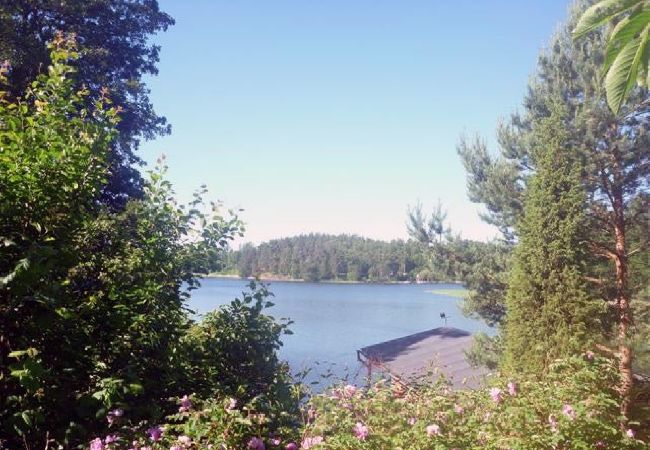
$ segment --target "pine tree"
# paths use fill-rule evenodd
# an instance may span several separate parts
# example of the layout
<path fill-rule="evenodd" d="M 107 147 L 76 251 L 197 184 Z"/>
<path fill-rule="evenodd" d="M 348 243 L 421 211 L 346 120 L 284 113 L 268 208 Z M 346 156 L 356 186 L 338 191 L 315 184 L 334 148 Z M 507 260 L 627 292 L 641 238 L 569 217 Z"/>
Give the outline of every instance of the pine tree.
<path fill-rule="evenodd" d="M 543 371 L 554 359 L 578 352 L 594 337 L 591 330 L 601 328 L 591 326 L 599 319 L 598 304 L 589 297 L 585 279 L 584 266 L 586 248 L 584 234 L 587 217 L 585 211 L 586 194 L 581 183 L 581 163 L 568 143 L 564 123 L 566 111 L 559 102 L 549 102 L 551 114 L 534 125 L 534 149 L 539 167 L 528 183 L 523 202 L 523 215 L 516 228 L 520 240 L 516 249 L 506 299 L 508 309 L 505 330 L 505 368 L 515 371 Z"/>

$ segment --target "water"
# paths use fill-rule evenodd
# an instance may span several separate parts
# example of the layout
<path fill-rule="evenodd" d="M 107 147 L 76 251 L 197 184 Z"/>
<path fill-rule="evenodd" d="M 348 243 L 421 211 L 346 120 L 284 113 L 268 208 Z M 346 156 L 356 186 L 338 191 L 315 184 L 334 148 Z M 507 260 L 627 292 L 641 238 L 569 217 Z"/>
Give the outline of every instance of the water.
<path fill-rule="evenodd" d="M 277 318 L 286 317 L 295 321 L 290 328 L 295 334 L 282 337 L 284 344 L 279 356 L 289 363 L 294 373 L 305 368 L 313 368 L 307 381 L 315 381 L 329 369 L 336 378 L 346 378 L 358 381 L 365 373 L 357 359 L 356 352 L 359 348 L 445 325 L 439 315 L 444 312 L 447 316 L 447 325 L 469 331 L 489 331 L 487 326 L 481 322 L 464 317 L 458 308 L 459 298 L 427 292 L 433 289 L 463 289 L 459 286 L 451 284 L 344 284 L 322 283 L 270 282 L 270 290 L 276 296 L 271 300 L 276 304 L 266 312 Z M 200 314 L 208 312 L 241 296 L 242 291 L 247 290 L 248 281 L 236 279 L 203 279 L 201 288 L 192 293 L 190 307 Z"/>

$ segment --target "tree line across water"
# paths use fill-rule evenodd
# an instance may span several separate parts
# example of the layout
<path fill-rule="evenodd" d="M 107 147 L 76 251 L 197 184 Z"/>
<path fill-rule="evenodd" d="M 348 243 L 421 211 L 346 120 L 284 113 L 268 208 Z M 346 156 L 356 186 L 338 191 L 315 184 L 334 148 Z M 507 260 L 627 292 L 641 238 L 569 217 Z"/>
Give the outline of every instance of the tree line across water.
<path fill-rule="evenodd" d="M 268 241 L 259 245 L 245 244 L 238 250 L 229 252 L 226 257 L 225 273 L 237 273 L 240 277 L 267 276 L 309 281 L 369 281 L 373 282 L 394 281 L 433 280 L 434 276 L 427 269 L 428 253 L 419 242 L 398 240 L 387 242 L 346 235 L 309 234 L 299 236 Z"/>

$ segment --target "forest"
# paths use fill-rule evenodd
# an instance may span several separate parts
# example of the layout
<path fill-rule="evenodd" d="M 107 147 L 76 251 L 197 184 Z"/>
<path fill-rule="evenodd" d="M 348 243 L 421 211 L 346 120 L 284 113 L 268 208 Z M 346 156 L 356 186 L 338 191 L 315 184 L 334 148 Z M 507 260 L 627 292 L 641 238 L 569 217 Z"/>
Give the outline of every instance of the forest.
<path fill-rule="evenodd" d="M 240 277 L 267 276 L 309 281 L 367 281 L 378 282 L 395 281 L 432 280 L 433 276 L 427 270 L 427 249 L 417 242 L 406 242 L 398 240 L 387 242 L 368 239 L 357 236 L 312 234 L 274 240 L 255 246 L 246 243 L 239 250 L 229 252 L 226 257 L 226 263 L 223 272 L 237 273 Z"/>
<path fill-rule="evenodd" d="M 157 73 L 161 50 L 149 37 L 175 24 L 155 0 L 59 1 L 0 1 L 0 111 L 0 449 L 250 449 L 515 449 L 648 448 L 650 440 L 650 257 L 648 250 L 650 202 L 650 4 L 645 0 L 575 0 L 565 22 L 541 52 L 519 110 L 499 123 L 495 149 L 482 136 L 459 136 L 457 153 L 466 171 L 468 197 L 483 208 L 482 219 L 500 229 L 500 238 L 487 244 L 466 240 L 449 232 L 442 205 L 428 213 L 415 206 L 406 216 L 409 241 L 381 242 L 354 236 L 302 235 L 230 251 L 230 244 L 244 235 L 244 225 L 236 213 L 209 201 L 202 185 L 187 205 L 176 200 L 164 156 L 145 171 L 138 156 L 141 141 L 170 133 L 166 119 L 154 110 L 146 80 Z M 401 281 L 419 279 L 460 281 L 470 290 L 462 309 L 495 328 L 494 336 L 477 335 L 469 360 L 490 368 L 491 374 L 478 389 L 453 390 L 443 377 L 435 384 L 407 384 L 395 379 L 369 380 L 368 385 L 334 384 L 325 393 L 313 394 L 278 356 L 285 336 L 291 333 L 291 320 L 273 318 L 272 291 L 254 280 L 240 297 L 197 320 L 187 306 L 191 293 L 210 272 L 235 271 L 243 276 L 271 274 L 308 280 Z"/>

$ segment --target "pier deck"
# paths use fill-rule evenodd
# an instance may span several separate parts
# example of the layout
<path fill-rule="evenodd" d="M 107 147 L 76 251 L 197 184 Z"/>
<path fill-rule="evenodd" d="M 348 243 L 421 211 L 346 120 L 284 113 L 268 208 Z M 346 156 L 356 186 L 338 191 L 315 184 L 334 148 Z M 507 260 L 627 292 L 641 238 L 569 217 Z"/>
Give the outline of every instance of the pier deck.
<path fill-rule="evenodd" d="M 421 378 L 438 378 L 438 374 L 432 372 L 434 368 L 451 380 L 453 386 L 457 388 L 478 386 L 482 377 L 488 372 L 483 369 L 475 369 L 466 360 L 464 351 L 472 345 L 473 337 L 469 332 L 451 327 L 441 327 L 361 348 L 357 353 L 358 359 L 367 367 L 370 373 L 375 368 L 384 371 L 405 381 Z"/>

